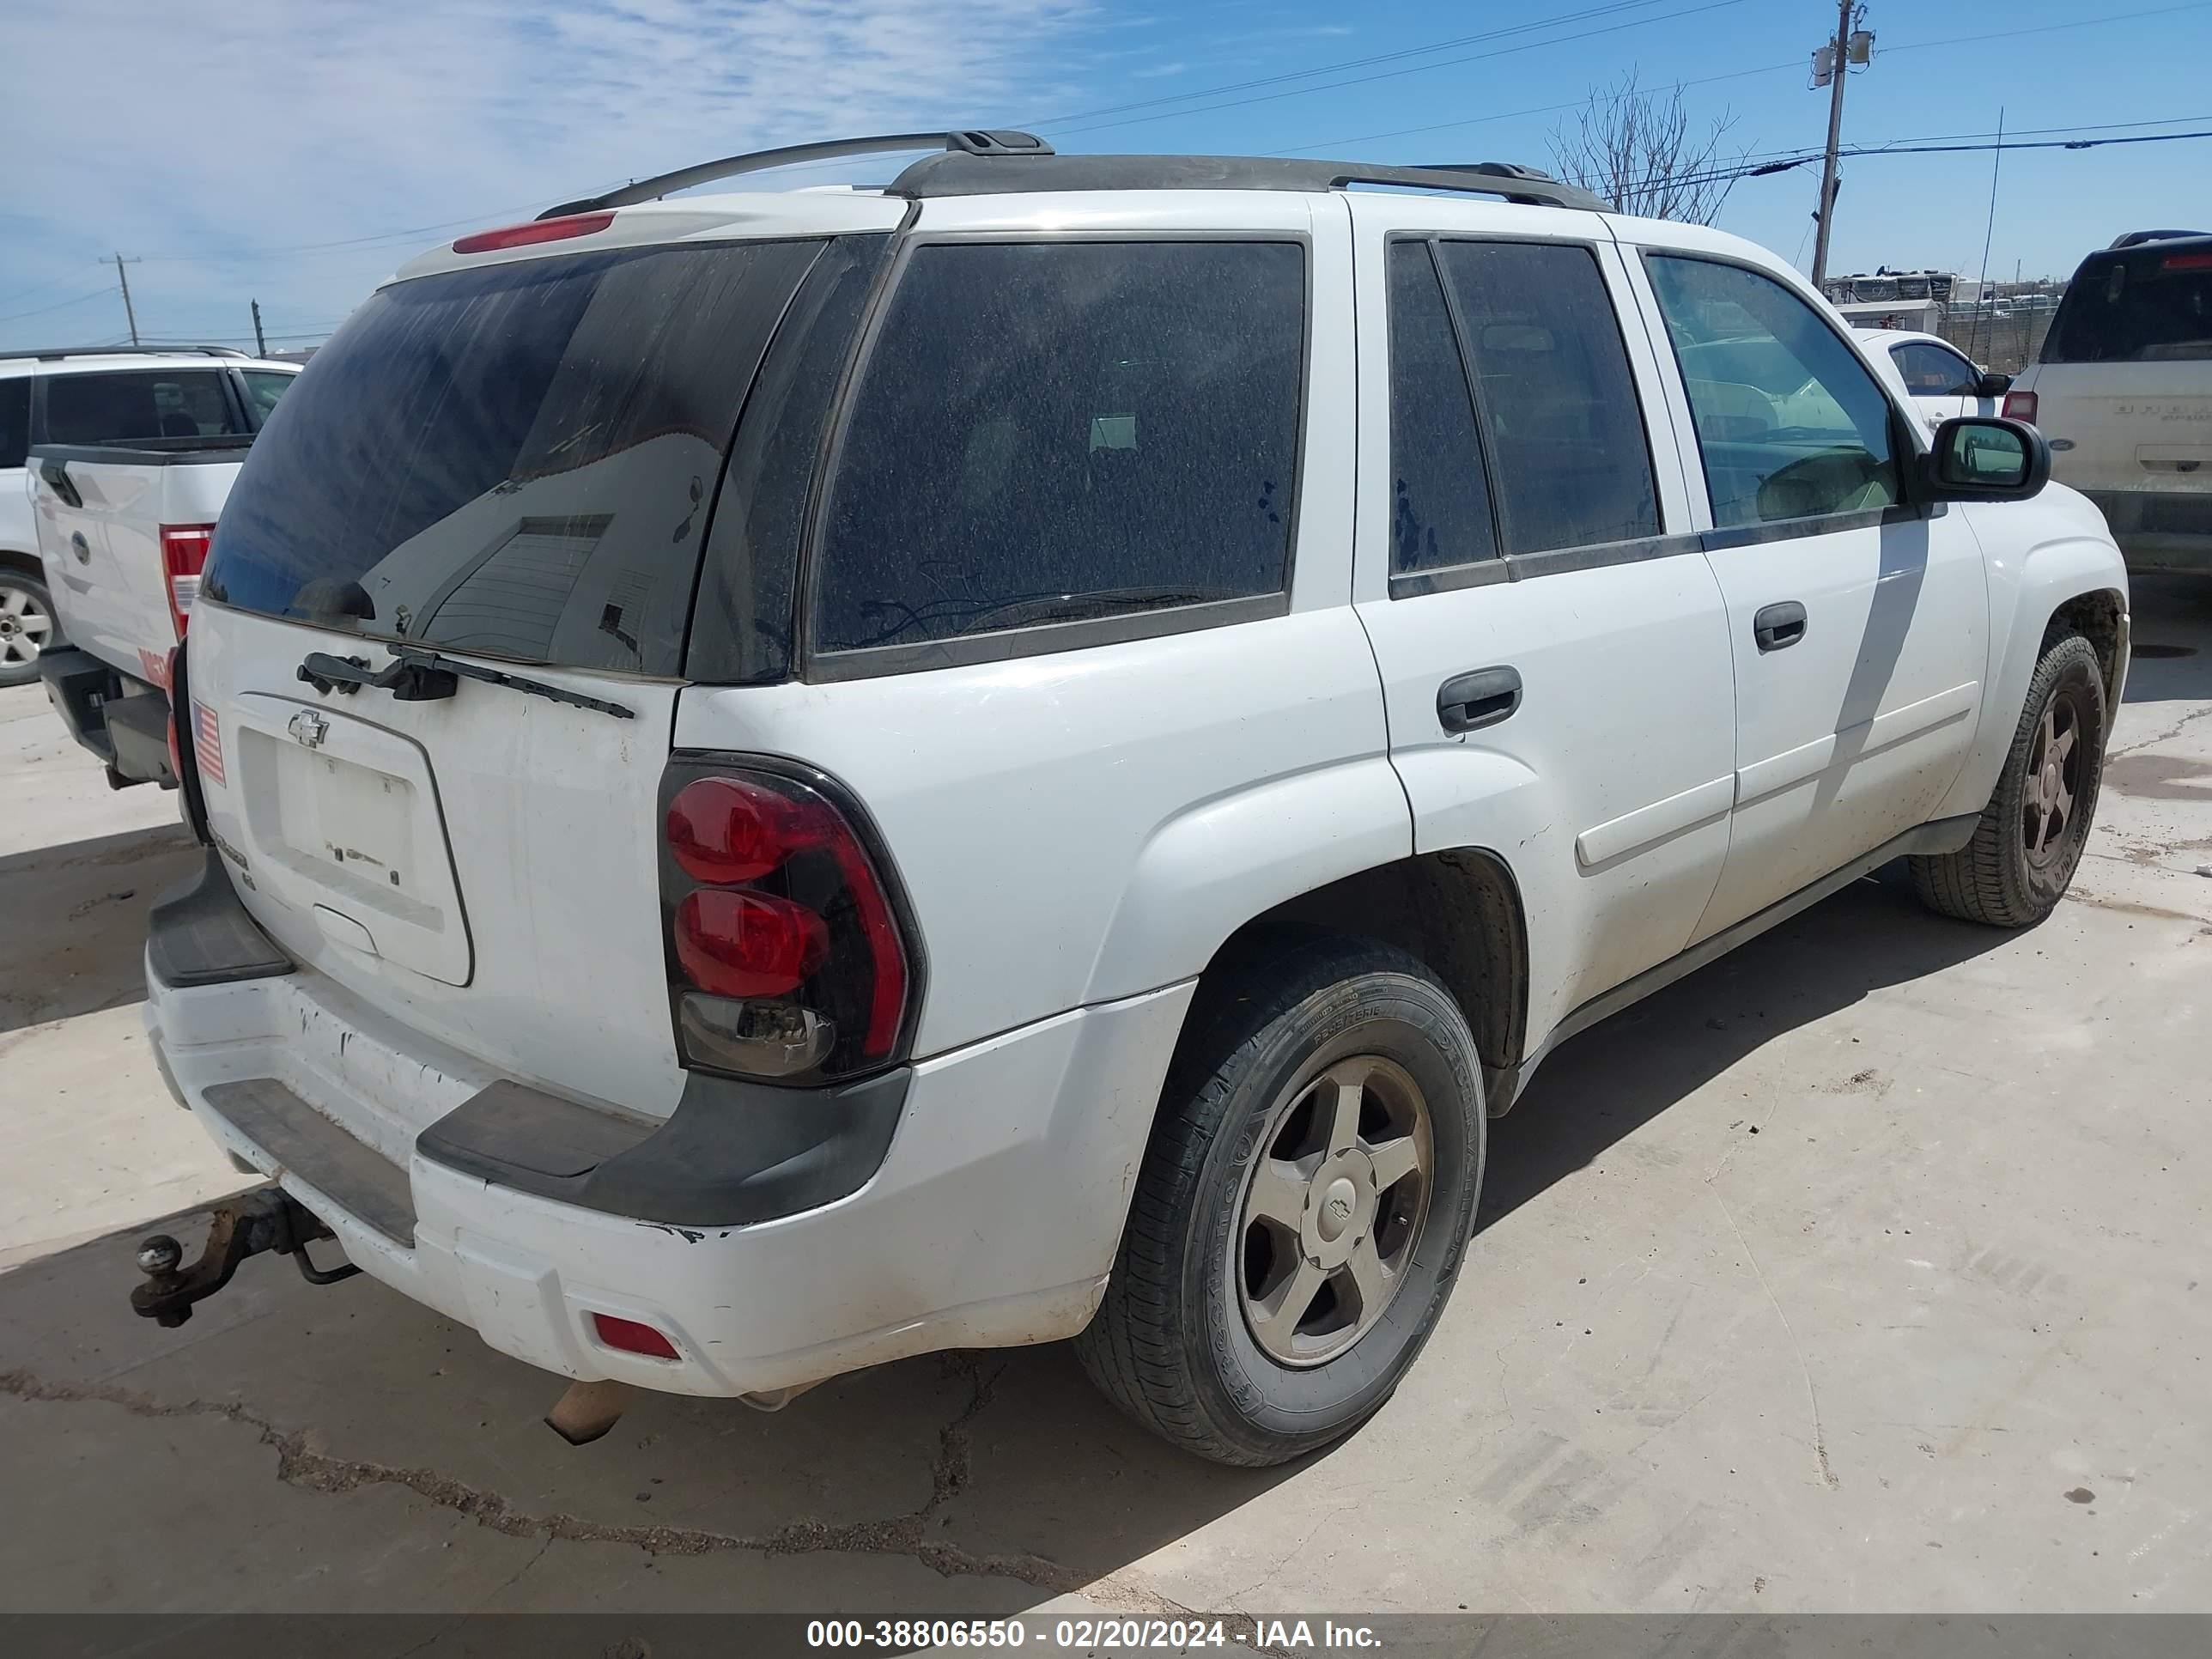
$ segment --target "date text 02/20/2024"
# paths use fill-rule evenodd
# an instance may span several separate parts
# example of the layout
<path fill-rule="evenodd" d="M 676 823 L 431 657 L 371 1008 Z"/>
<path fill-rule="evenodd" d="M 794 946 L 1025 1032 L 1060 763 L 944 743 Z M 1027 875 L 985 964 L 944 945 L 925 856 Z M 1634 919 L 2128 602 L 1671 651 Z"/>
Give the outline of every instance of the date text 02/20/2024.
<path fill-rule="evenodd" d="M 1175 1650 L 1248 1644 L 1264 1649 L 1376 1649 L 1382 1644 L 1370 1627 L 1326 1620 L 1161 1619 L 1104 1617 L 1027 1620 L 1019 1618 L 985 1620 L 823 1620 L 809 1621 L 805 1637 L 809 1648 L 908 1651 L 918 1648 L 1020 1648 L 1034 1643 L 1042 1647 L 1083 1650 L 1152 1649 Z"/>

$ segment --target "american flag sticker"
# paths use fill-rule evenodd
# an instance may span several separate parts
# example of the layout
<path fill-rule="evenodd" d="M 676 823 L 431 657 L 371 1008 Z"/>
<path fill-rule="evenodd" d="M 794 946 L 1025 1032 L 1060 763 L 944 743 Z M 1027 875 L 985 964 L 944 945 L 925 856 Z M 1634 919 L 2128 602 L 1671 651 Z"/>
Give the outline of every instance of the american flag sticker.
<path fill-rule="evenodd" d="M 216 715 L 210 708 L 194 699 L 194 742 L 198 770 L 203 780 L 221 785 L 225 783 L 222 741 Z"/>

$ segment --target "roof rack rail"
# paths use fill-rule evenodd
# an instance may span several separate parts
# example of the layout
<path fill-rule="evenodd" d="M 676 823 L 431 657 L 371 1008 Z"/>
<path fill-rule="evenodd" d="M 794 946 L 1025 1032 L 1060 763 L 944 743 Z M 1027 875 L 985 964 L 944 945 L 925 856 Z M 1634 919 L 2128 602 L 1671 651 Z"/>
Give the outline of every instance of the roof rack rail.
<path fill-rule="evenodd" d="M 1486 194 L 1520 203 L 1606 212 L 1613 210 L 1602 198 L 1532 167 L 1509 162 L 1408 166 L 1265 157 L 1183 155 L 1098 155 L 1007 152 L 1005 162 L 996 154 L 957 150 L 915 161 L 890 185 L 890 193 L 911 198 L 1032 191 L 1139 189 L 1246 189 L 1313 191 L 1363 185 Z"/>
<path fill-rule="evenodd" d="M 43 349 L 21 352 L 0 351 L 0 357 L 31 357 L 41 362 L 82 356 L 196 355 L 244 358 L 252 355 L 236 349 L 217 345 L 127 345 Z"/>
<path fill-rule="evenodd" d="M 650 177 L 595 197 L 560 204 L 537 216 L 539 220 L 632 205 L 712 180 L 804 162 L 921 149 L 940 149 L 977 156 L 1052 155 L 1052 146 L 1033 134 L 1009 130 L 963 130 L 873 136 L 792 145 L 735 155 Z"/>

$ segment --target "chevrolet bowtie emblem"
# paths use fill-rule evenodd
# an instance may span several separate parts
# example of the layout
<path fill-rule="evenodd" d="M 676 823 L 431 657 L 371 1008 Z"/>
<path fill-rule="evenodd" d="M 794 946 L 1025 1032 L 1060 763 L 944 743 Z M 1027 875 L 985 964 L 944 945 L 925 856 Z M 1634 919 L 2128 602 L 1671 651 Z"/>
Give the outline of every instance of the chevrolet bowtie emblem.
<path fill-rule="evenodd" d="M 328 730 L 328 722 L 313 709 L 302 709 L 293 716 L 288 726 L 289 733 L 302 744 L 311 749 L 318 747 L 323 743 Z"/>

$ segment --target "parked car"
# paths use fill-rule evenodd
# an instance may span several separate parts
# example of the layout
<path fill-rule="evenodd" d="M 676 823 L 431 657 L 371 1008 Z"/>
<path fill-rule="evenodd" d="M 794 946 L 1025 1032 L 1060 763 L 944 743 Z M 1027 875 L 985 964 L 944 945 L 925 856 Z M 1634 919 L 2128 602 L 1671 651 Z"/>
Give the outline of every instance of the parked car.
<path fill-rule="evenodd" d="M 84 445 L 220 433 L 246 434 L 257 428 L 295 368 L 247 358 L 235 351 L 212 347 L 176 350 L 88 349 L 0 356 L 0 688 L 36 680 L 40 652 L 64 643 L 56 612 L 57 598 L 40 559 L 24 471 L 27 452 L 35 444 Z"/>
<path fill-rule="evenodd" d="M 105 763 L 112 788 L 150 781 L 173 788 L 177 781 L 169 751 L 169 656 L 186 629 L 216 520 L 252 438 L 250 434 L 143 440 L 134 445 L 33 446 L 28 459 L 32 507 L 48 583 L 69 641 L 41 652 L 37 668 L 52 706 L 76 742 Z"/>
<path fill-rule="evenodd" d="M 1885 352 L 1897 369 L 1911 400 L 1931 428 L 1945 420 L 1961 416 L 1991 416 L 2000 412 L 1997 401 L 2012 385 L 2012 377 L 1974 364 L 1963 353 L 1938 335 L 1905 331 L 1862 331 L 1862 337 L 1871 349 Z"/>
<path fill-rule="evenodd" d="M 2081 490 L 2104 514 L 2132 568 L 2212 571 L 2212 234 L 2176 231 L 2130 232 L 2084 260 L 2067 289 L 2036 363 L 2029 366 L 2006 398 L 2005 413 L 2039 426 L 2050 440 L 2057 477 Z"/>
<path fill-rule="evenodd" d="M 885 140 L 804 147 L 670 174 L 446 246 L 405 266 L 325 345 L 246 463 L 216 535 L 176 690 L 187 813 L 208 843 L 198 884 L 153 912 L 146 1018 L 164 1077 L 222 1146 L 279 1183 L 199 1267 L 149 1239 L 139 1311 L 174 1321 L 250 1252 L 335 1237 L 359 1267 L 551 1373 L 774 1405 L 826 1376 L 928 1350 L 1076 1339 L 1089 1373 L 1135 1419 L 1206 1458 L 1267 1465 L 1343 1436 L 1386 1401 L 1434 1328 L 1468 1255 L 1487 1132 L 1556 1043 L 1899 855 L 1940 913 L 2008 927 L 2047 915 L 2080 859 L 2129 655 L 2126 575 L 2095 511 L 2060 487 L 2031 428 L 1990 417 L 1923 427 L 1814 290 L 1770 252 L 1706 228 L 1612 216 L 1593 197 L 1524 168 L 1428 170 L 1268 159 L 1059 156 L 1022 134 L 956 134 L 880 191 L 654 197 L 778 161 L 890 148 Z M 1786 404 L 1716 374 L 1738 360 L 1808 388 Z"/>

